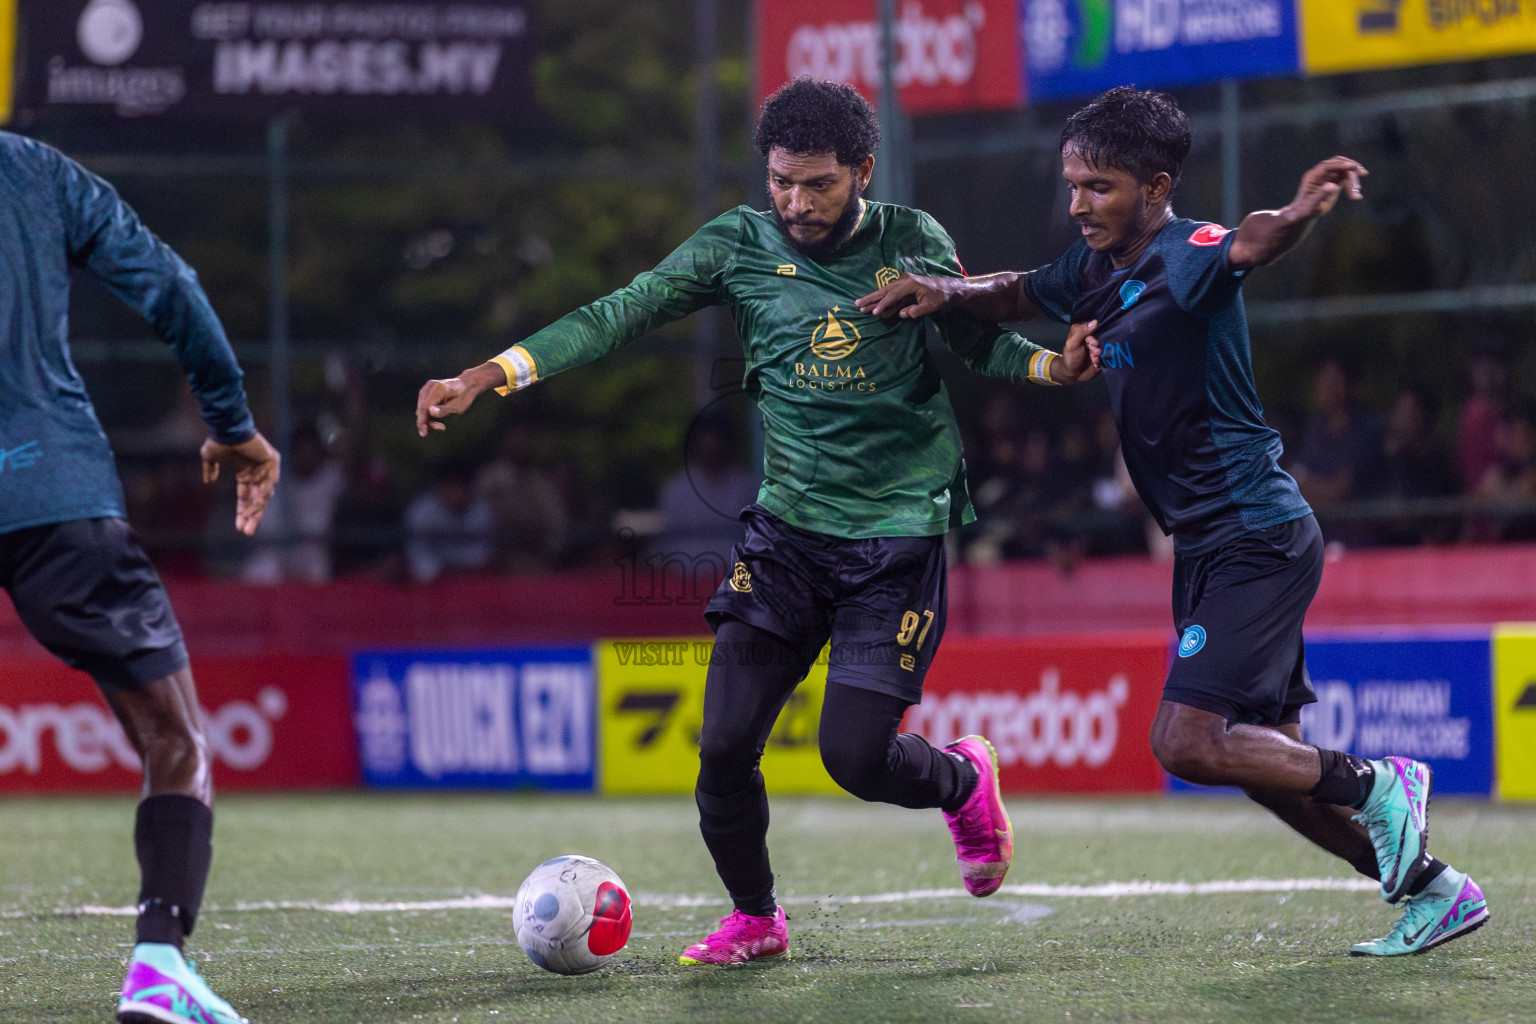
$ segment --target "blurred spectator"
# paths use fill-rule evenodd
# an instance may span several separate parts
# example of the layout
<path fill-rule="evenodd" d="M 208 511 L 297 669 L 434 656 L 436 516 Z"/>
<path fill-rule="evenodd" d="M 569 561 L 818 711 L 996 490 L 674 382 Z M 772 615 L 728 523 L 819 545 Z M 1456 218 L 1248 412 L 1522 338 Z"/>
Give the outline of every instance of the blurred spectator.
<path fill-rule="evenodd" d="M 401 574 L 400 512 L 387 461 L 376 454 L 357 470 L 339 500 L 334 519 L 332 551 L 335 575 L 365 575 L 383 579 L 397 579 Z"/>
<path fill-rule="evenodd" d="M 1093 505 L 1096 511 L 1087 552 L 1092 555 L 1108 555 L 1151 552 L 1155 557 L 1172 557 L 1172 540 L 1164 535 L 1146 510 L 1131 480 L 1122 455 L 1112 412 L 1104 408 L 1095 421 L 1094 439 L 1098 455 L 1097 471 L 1092 484 Z"/>
<path fill-rule="evenodd" d="M 1473 353 L 1469 369 L 1472 394 L 1463 406 L 1458 418 L 1456 438 L 1456 465 L 1462 488 L 1467 494 L 1479 491 L 1487 474 L 1500 460 L 1498 433 L 1509 401 L 1506 356 L 1501 348 L 1486 347 Z"/>
<path fill-rule="evenodd" d="M 1353 394 L 1355 379 L 1354 367 L 1341 356 L 1324 357 L 1314 382 L 1314 410 L 1304 426 L 1302 442 L 1296 454 L 1294 473 L 1305 497 L 1311 503 L 1324 506 L 1341 504 L 1355 497 L 1361 482 L 1373 472 L 1380 455 L 1383 433 L 1380 423 L 1374 415 L 1356 402 Z"/>
<path fill-rule="evenodd" d="M 1324 358 L 1314 381 L 1314 408 L 1303 429 L 1302 441 L 1291 470 L 1306 500 L 1315 507 L 1325 537 L 1331 543 L 1355 544 L 1370 541 L 1369 528 L 1363 523 L 1330 519 L 1328 511 L 1359 497 L 1362 484 L 1375 471 L 1382 449 L 1383 430 L 1377 417 L 1354 400 L 1355 371 L 1352 362 L 1335 353 Z"/>
<path fill-rule="evenodd" d="M 1439 412 L 1439 398 L 1423 388 L 1406 386 L 1399 391 L 1387 424 L 1381 456 L 1374 471 L 1362 486 L 1362 497 L 1383 501 L 1412 501 L 1420 499 L 1449 497 L 1457 493 L 1457 483 L 1449 455 L 1434 442 L 1434 428 Z M 1444 542 L 1453 538 L 1456 528 L 1452 517 L 1409 514 L 1377 520 L 1372 531 L 1377 542 L 1393 545 L 1413 545 L 1429 542 Z"/>
<path fill-rule="evenodd" d="M 533 457 L 535 437 L 529 426 L 515 422 L 504 427 L 498 437 L 494 457 L 475 475 L 474 496 L 489 506 L 493 519 L 493 547 L 490 563 L 491 568 L 518 573 L 544 572 L 554 568 L 567 540 L 568 518 L 562 497 L 551 479 L 535 467 Z"/>
<path fill-rule="evenodd" d="M 1510 502 L 1536 500 L 1536 412 L 1528 408 L 1514 408 L 1503 417 L 1497 434 L 1499 459 L 1486 473 L 1477 493 L 1480 498 Z M 1473 537 L 1479 540 L 1536 540 L 1536 511 L 1521 510 L 1496 514 L 1482 530 L 1487 535 Z"/>
<path fill-rule="evenodd" d="M 974 499 L 979 519 L 974 535 L 964 544 L 965 561 L 988 564 L 1007 559 L 1043 557 L 1055 550 L 1051 535 L 1051 507 L 1062 493 L 1054 476 L 1055 456 L 1050 435 L 1040 427 L 1025 432 L 1012 467 L 999 466 L 997 473 L 977 488 Z"/>
<path fill-rule="evenodd" d="M 317 583 L 331 579 L 331 533 L 337 505 L 346 484 L 345 473 L 339 461 L 331 458 L 317 428 L 308 424 L 297 427 L 290 439 L 282 491 L 269 506 L 255 534 L 255 547 L 240 569 L 240 578 L 247 583 L 274 584 L 288 578 Z"/>
<path fill-rule="evenodd" d="M 736 455 L 736 437 L 728 418 L 705 414 L 694 421 L 685 440 L 684 469 L 663 482 L 658 503 L 662 528 L 656 544 L 658 552 L 668 557 L 677 556 L 695 563 L 701 555 L 718 555 L 721 567 L 729 566 L 732 547 L 744 536 L 739 514 L 744 507 L 756 501 L 760 479 L 742 466 Z"/>
<path fill-rule="evenodd" d="M 494 513 L 489 503 L 475 496 L 472 485 L 473 470 L 460 462 L 444 462 L 436 467 L 430 488 L 411 501 L 404 512 L 404 554 L 408 574 L 415 582 L 429 582 L 443 576 L 484 570 L 491 561 L 495 528 Z"/>

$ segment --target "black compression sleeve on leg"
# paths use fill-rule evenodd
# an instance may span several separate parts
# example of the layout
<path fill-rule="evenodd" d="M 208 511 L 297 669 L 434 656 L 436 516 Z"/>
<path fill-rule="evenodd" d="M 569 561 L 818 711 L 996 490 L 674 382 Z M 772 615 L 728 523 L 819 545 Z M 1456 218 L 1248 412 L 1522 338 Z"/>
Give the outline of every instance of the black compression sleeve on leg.
<path fill-rule="evenodd" d="M 1321 779 L 1309 794 L 1315 801 L 1358 808 L 1362 806 L 1371 788 L 1374 777 L 1374 771 L 1368 762 L 1354 755 L 1339 751 L 1318 748 L 1321 765 Z"/>
<path fill-rule="evenodd" d="M 212 811 L 198 799 L 180 794 L 163 794 L 145 798 L 137 807 L 134 839 L 141 875 L 136 941 L 182 945 L 184 938 L 192 932 L 200 906 L 211 862 Z"/>
<path fill-rule="evenodd" d="M 976 772 L 968 761 L 932 747 L 922 736 L 897 731 L 909 703 L 898 697 L 844 684 L 828 683 L 822 710 L 820 740 L 822 759 L 834 781 L 858 798 L 912 808 L 959 807 L 975 786 Z"/>
<path fill-rule="evenodd" d="M 737 911 L 754 916 L 772 916 L 775 911 L 772 874 L 766 841 L 770 813 L 759 762 L 768 735 L 784 704 L 818 652 L 800 650 L 779 637 L 733 618 L 720 624 L 708 672 L 700 739 L 700 770 L 695 793 L 702 836 Z"/>

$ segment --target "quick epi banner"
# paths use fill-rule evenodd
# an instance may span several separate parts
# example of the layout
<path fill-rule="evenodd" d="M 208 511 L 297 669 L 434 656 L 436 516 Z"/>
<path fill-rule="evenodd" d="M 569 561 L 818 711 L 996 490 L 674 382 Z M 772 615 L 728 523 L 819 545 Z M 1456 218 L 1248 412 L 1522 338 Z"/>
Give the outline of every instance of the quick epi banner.
<path fill-rule="evenodd" d="M 698 742 L 701 729 L 705 681 L 711 657 L 751 657 L 754 653 L 717 651 L 712 637 L 612 640 L 594 645 L 594 661 L 599 671 L 602 745 L 601 790 L 608 794 L 663 793 L 693 793 L 699 768 Z M 826 651 L 795 690 L 770 732 L 761 766 L 769 793 L 840 793 L 820 762 L 818 733 L 827 672 Z"/>
<path fill-rule="evenodd" d="M 1536 800 L 1536 624 L 1503 624 L 1495 628 L 1493 643 L 1494 704 L 1498 730 L 1497 758 L 1500 796 L 1506 799 Z"/>
<path fill-rule="evenodd" d="M 595 687 L 589 646 L 454 651 L 377 651 L 354 654 L 352 665 L 353 718 L 364 780 L 370 786 L 390 788 L 533 788 L 557 790 L 592 790 L 595 779 Z"/>
<path fill-rule="evenodd" d="M 1371 758 L 1399 755 L 1426 762 L 1433 768 L 1435 793 L 1489 796 L 1494 786 L 1494 719 L 1490 688 L 1490 642 L 1487 628 L 1457 633 L 1358 636 L 1346 634 L 1307 636 L 1307 662 L 1318 702 L 1303 709 L 1303 737 L 1306 742 Z"/>
<path fill-rule="evenodd" d="M 1304 61 L 1307 73 L 1322 74 L 1495 57 L 1509 54 L 1536 51 L 1536 4 L 1528 0 L 1300 0 Z"/>
<path fill-rule="evenodd" d="M 1132 84 L 1142 88 L 1195 84 L 1214 80 L 1296 74 L 1300 68 L 1296 0 L 1020 0 L 1028 96 L 1033 100 L 1094 94 L 1114 86 Z M 1319 5 L 1352 6 L 1351 0 L 1319 0 Z"/>

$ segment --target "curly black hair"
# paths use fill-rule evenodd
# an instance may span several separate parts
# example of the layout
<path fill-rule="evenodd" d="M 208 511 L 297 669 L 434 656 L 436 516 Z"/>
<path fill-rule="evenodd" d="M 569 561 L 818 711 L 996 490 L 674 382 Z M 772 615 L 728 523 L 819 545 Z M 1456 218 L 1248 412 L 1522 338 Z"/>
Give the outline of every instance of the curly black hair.
<path fill-rule="evenodd" d="M 875 109 L 853 88 L 847 84 L 800 75 L 780 88 L 763 102 L 755 130 L 754 144 L 765 157 L 775 147 L 796 155 L 811 155 L 832 152 L 840 165 L 853 167 L 861 164 L 878 149 L 881 133 Z"/>
<path fill-rule="evenodd" d="M 1187 117 L 1170 95 L 1153 91 L 1139 91 L 1129 85 L 1108 90 L 1068 118 L 1061 135 L 1061 147 L 1099 167 L 1111 167 L 1130 173 L 1142 184 L 1148 184 L 1157 173 L 1167 173 L 1176 186 L 1179 179 L 1182 163 L 1191 149 L 1191 135 Z"/>

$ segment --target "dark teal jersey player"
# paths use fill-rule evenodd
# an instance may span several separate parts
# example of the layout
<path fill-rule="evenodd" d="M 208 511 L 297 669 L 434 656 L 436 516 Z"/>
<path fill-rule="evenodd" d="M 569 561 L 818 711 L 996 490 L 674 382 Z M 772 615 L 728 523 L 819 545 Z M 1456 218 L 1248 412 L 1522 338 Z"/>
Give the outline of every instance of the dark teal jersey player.
<path fill-rule="evenodd" d="M 1344 156 L 1324 160 L 1306 173 L 1290 205 L 1249 215 L 1235 231 L 1174 217 L 1170 199 L 1191 140 L 1186 117 L 1170 96 L 1123 87 L 1108 91 L 1069 119 L 1060 139 L 1063 171 L 1081 238 L 1063 257 L 1029 274 L 1005 273 L 977 279 L 904 278 L 859 299 L 859 309 L 878 315 L 922 316 L 953 306 L 997 322 L 1021 321 L 1043 312 L 1060 320 L 1097 319 L 1091 347 L 1106 379 L 1126 463 L 1142 499 L 1175 542 L 1173 607 L 1179 640 L 1152 732 L 1152 750 L 1169 773 L 1200 785 L 1236 785 L 1307 838 L 1380 882 L 1382 898 L 1405 909 L 1387 936 L 1353 945 L 1355 956 L 1414 954 L 1468 933 L 1489 919 L 1485 895 L 1472 879 L 1427 853 L 1428 766 L 1399 756 L 1371 761 L 1302 742 L 1299 708 L 1315 699 L 1305 667 L 1302 626 L 1322 574 L 1322 536 L 1294 481 L 1278 467 L 1279 437 L 1264 423 L 1253 381 L 1240 287 L 1247 271 L 1283 256 L 1344 194 L 1359 200 L 1365 168 Z"/>
<path fill-rule="evenodd" d="M 1245 532 L 1266 528 L 1306 516 L 1310 511 L 1294 480 L 1279 466 L 1280 434 L 1265 423 L 1254 383 L 1247 325 L 1240 288 L 1247 270 L 1232 267 L 1228 253 L 1236 234 L 1216 225 L 1170 219 L 1129 266 L 1115 267 L 1112 256 L 1078 240 L 1063 257 L 1023 277 L 1024 294 L 1045 314 L 1063 322 L 1097 320 L 1100 360 L 1129 473 L 1149 511 L 1181 552 L 1199 554 Z"/>

